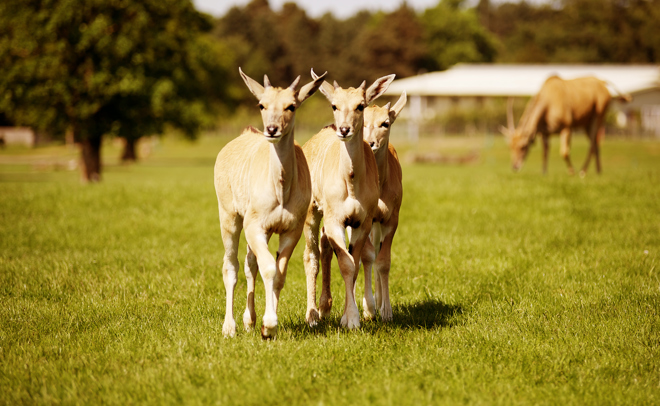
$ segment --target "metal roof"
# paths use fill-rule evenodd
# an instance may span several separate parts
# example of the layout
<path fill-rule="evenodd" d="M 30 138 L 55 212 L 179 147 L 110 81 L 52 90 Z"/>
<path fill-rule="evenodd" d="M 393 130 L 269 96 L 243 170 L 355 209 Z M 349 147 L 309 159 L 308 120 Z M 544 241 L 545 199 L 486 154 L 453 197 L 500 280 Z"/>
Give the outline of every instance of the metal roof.
<path fill-rule="evenodd" d="M 609 82 L 622 92 L 633 94 L 641 91 L 660 88 L 660 66 L 654 65 L 527 65 L 483 64 L 459 64 L 445 71 L 428 73 L 393 81 L 385 95 L 398 96 L 404 89 L 408 95 L 435 96 L 531 96 L 536 94 L 549 76 L 556 75 L 566 80 L 586 76 L 594 76 Z"/>

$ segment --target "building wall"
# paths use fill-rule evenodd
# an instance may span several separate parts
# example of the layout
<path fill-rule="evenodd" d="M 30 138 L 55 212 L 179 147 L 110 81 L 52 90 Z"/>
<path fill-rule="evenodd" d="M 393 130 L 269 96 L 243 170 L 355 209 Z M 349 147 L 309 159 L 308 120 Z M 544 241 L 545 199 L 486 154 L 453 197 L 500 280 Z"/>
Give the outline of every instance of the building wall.
<path fill-rule="evenodd" d="M 36 141 L 36 137 L 35 133 L 31 128 L 27 127 L 0 127 L 0 143 L 7 145 L 21 145 L 29 147 L 33 147 Z"/>

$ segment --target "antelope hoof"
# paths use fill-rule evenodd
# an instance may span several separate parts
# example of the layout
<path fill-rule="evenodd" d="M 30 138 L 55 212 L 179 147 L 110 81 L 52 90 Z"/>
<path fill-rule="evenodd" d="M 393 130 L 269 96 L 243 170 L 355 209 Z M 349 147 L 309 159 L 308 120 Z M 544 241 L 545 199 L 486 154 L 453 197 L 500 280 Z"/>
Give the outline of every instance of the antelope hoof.
<path fill-rule="evenodd" d="M 388 322 L 392 321 L 393 317 L 391 306 L 383 306 L 380 310 L 381 320 L 384 322 Z"/>
<path fill-rule="evenodd" d="M 586 172 L 583 170 L 582 169 L 579 173 L 580 178 L 585 178 L 586 176 Z"/>
<path fill-rule="evenodd" d="M 320 319 L 320 315 L 316 309 L 308 309 L 306 317 L 306 321 L 310 327 L 313 327 L 317 325 Z"/>
<path fill-rule="evenodd" d="M 243 322 L 245 330 L 249 332 L 252 331 L 255 325 L 256 315 L 253 317 L 248 309 L 247 308 L 243 315 Z"/>
<path fill-rule="evenodd" d="M 364 298 L 363 299 L 363 317 L 366 319 L 371 319 L 375 317 L 375 301 L 372 299 L 370 302 L 366 297 Z"/>
<path fill-rule="evenodd" d="M 341 326 L 345 328 L 352 329 L 356 329 L 360 328 L 360 325 L 359 316 L 355 315 L 352 317 L 350 317 L 345 314 L 342 317 L 341 322 Z"/>
<path fill-rule="evenodd" d="M 231 338 L 235 337 L 236 331 L 236 325 L 235 321 L 232 319 L 230 320 L 225 320 L 222 331 L 225 338 Z"/>
<path fill-rule="evenodd" d="M 328 317 L 330 315 L 332 306 L 332 298 L 326 298 L 328 299 L 321 298 L 319 309 L 319 315 L 321 319 Z"/>
<path fill-rule="evenodd" d="M 266 340 L 275 339 L 277 334 L 277 326 L 271 327 L 270 328 L 265 326 L 266 325 L 262 325 L 261 329 L 261 333 L 262 339 Z"/>

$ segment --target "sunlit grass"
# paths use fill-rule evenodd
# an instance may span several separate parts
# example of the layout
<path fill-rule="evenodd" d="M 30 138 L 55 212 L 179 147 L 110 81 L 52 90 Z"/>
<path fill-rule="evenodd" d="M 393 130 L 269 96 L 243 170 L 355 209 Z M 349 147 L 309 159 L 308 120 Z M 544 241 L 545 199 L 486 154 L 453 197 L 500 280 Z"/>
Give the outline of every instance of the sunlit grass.
<path fill-rule="evenodd" d="M 279 339 L 268 343 L 240 328 L 235 339 L 223 339 L 221 329 L 225 303 L 221 272 L 222 250 L 212 178 L 214 157 L 229 137 L 202 138 L 196 143 L 166 137 L 154 145 L 150 156 L 136 166 L 123 166 L 118 163 L 119 145 L 106 144 L 104 182 L 83 187 L 75 171 L 35 166 L 27 157 L 44 151 L 0 151 L 0 403 L 299 404 L 655 404 L 660 403 L 660 141 L 605 140 L 602 176 L 568 177 L 554 138 L 548 176 L 541 176 L 540 149 L 537 145 L 521 173 L 510 172 L 507 152 L 501 138 L 447 139 L 445 143 L 424 139 L 418 147 L 397 139 L 402 155 L 434 149 L 444 154 L 460 154 L 478 147 L 479 160 L 464 166 L 404 165 L 404 206 L 393 250 L 391 285 L 395 321 L 387 325 L 367 320 L 357 332 L 339 329 L 344 287 L 338 273 L 333 273 L 333 316 L 313 329 L 304 324 L 305 290 L 301 243 L 292 258 L 279 312 Z M 239 325 L 245 304 L 245 278 L 239 273 L 235 316 Z M 587 150 L 582 136 L 574 139 L 574 163 L 580 166 Z M 263 286 L 258 280 L 256 301 L 259 322 L 264 309 Z M 69 157 L 72 153 L 56 148 L 48 154 Z"/>

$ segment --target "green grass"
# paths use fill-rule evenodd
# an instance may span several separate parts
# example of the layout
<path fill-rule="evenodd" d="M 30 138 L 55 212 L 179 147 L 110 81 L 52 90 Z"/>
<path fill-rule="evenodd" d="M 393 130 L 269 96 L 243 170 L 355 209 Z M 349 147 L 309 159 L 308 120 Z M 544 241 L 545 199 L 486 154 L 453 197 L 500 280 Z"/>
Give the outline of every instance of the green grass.
<path fill-rule="evenodd" d="M 393 251 L 391 287 L 395 321 L 386 325 L 371 320 L 354 332 L 338 328 L 343 301 L 343 284 L 336 271 L 333 275 L 334 304 L 332 317 L 313 330 L 304 324 L 305 282 L 300 243 L 291 261 L 279 311 L 280 330 L 277 341 L 263 342 L 258 332 L 246 333 L 241 326 L 235 339 L 223 339 L 224 293 L 221 272 L 222 250 L 212 178 L 214 157 L 226 138 L 202 138 L 196 145 L 167 138 L 156 147 L 150 158 L 135 166 L 119 166 L 116 145 L 106 147 L 104 181 L 99 185 L 81 186 L 77 173 L 35 163 L 45 150 L 0 151 L 0 404 L 209 404 L 404 404 L 659 404 L 660 392 L 660 141 L 605 140 L 602 176 L 569 177 L 554 144 L 548 176 L 540 176 L 540 148 L 536 146 L 521 174 L 510 173 L 507 151 L 501 139 L 448 139 L 449 154 L 479 147 L 479 161 L 465 166 L 404 165 L 404 205 Z M 239 325 L 245 304 L 245 278 L 240 273 L 234 314 Z M 581 164 L 587 148 L 582 136 L 574 139 L 574 162 Z M 419 148 L 401 144 L 402 157 L 418 149 L 442 148 L 443 144 L 424 140 Z M 258 279 L 256 303 L 259 323 L 264 309 L 263 284 Z M 53 146 L 47 154 L 66 161 L 73 153 Z"/>

